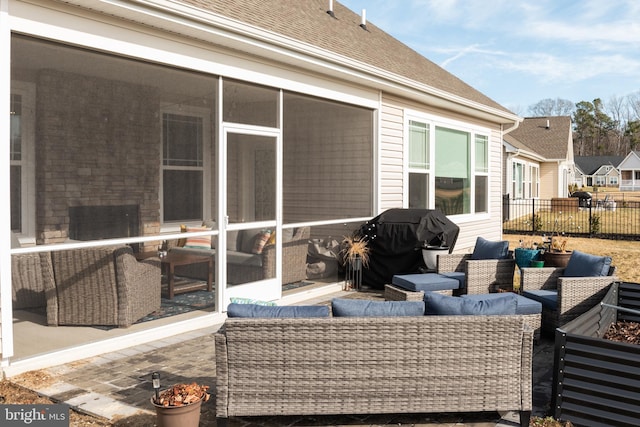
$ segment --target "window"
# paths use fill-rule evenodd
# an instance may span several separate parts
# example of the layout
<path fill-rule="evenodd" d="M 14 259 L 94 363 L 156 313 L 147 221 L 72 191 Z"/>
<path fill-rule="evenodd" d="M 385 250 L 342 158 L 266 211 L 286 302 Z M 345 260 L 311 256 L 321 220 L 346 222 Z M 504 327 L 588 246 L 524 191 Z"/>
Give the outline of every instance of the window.
<path fill-rule="evenodd" d="M 530 165 L 530 190 L 529 196 L 533 198 L 539 197 L 539 167 L 536 165 Z"/>
<path fill-rule="evenodd" d="M 10 193 L 11 231 L 24 237 L 34 237 L 35 218 L 33 208 L 35 201 L 35 181 L 33 164 L 34 156 L 34 143 L 33 138 L 35 126 L 34 114 L 35 92 L 33 85 L 20 82 L 12 82 L 10 102 Z"/>
<path fill-rule="evenodd" d="M 415 119 L 410 119 L 407 126 L 408 132 L 408 204 L 409 208 L 438 208 L 447 215 L 453 215 L 488 212 L 489 176 L 489 139 L 487 133 L 478 133 L 447 126 L 440 126 L 436 123 Z"/>
<path fill-rule="evenodd" d="M 616 176 L 613 176 L 609 177 L 609 184 L 612 185 L 617 185 L 618 183 L 618 177 Z"/>
<path fill-rule="evenodd" d="M 428 208 L 429 168 L 430 170 L 429 157 L 429 125 L 415 121 L 409 121 L 409 208 Z"/>
<path fill-rule="evenodd" d="M 524 196 L 524 164 L 519 162 L 514 161 L 512 165 L 512 193 L 514 199 L 522 199 Z"/>
<path fill-rule="evenodd" d="M 198 113 L 194 108 L 188 109 L 165 108 L 162 114 L 162 180 L 163 222 L 172 222 L 176 221 L 185 222 L 201 220 L 205 217 L 204 206 L 204 184 L 205 158 L 204 147 L 209 138 L 206 134 L 208 127 L 207 120 L 208 112 Z"/>

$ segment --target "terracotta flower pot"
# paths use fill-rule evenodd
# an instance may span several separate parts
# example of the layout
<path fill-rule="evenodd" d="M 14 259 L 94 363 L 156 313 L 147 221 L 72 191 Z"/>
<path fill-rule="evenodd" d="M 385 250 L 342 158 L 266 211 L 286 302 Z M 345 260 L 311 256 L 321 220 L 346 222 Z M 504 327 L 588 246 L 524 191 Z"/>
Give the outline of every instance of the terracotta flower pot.
<path fill-rule="evenodd" d="M 187 405 L 179 406 L 165 406 L 156 404 L 152 396 L 151 403 L 156 407 L 157 423 L 157 427 L 198 427 L 200 419 L 201 407 L 204 398 L 203 398 L 196 402 Z"/>

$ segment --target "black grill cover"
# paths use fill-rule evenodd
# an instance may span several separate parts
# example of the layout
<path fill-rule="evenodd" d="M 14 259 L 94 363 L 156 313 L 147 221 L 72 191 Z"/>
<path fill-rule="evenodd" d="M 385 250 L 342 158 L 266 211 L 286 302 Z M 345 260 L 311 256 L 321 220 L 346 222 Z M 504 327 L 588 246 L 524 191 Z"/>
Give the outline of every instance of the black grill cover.
<path fill-rule="evenodd" d="M 440 210 L 415 209 L 390 209 L 363 224 L 356 233 L 367 237 L 370 253 L 368 267 L 363 269 L 363 284 L 376 289 L 383 289 L 385 284 L 391 284 L 392 275 L 418 273 L 420 268 L 425 268 L 422 256 L 421 248 L 423 244 L 439 246 L 444 245 L 449 246 L 449 252 L 453 250 L 459 234 L 459 227 L 451 221 Z"/>

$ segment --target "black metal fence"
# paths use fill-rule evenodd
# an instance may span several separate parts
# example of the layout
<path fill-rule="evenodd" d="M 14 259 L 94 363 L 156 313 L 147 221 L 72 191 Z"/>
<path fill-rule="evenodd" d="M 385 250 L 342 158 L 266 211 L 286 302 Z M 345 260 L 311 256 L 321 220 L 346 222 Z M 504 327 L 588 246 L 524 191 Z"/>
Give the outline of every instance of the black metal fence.
<path fill-rule="evenodd" d="M 589 204 L 576 198 L 560 198 L 547 200 L 535 199 L 510 199 L 504 196 L 503 203 L 503 232 L 514 234 L 531 234 L 540 235 L 563 234 L 568 236 L 589 237 L 623 240 L 640 240 L 640 202 L 632 201 L 596 200 L 589 206 L 579 206 Z"/>

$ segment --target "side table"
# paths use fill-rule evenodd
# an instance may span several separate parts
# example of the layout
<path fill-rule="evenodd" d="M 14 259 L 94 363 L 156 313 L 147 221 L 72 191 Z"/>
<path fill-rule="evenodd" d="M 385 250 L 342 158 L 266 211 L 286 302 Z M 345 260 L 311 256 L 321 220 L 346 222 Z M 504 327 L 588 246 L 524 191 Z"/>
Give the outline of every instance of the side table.
<path fill-rule="evenodd" d="M 213 257 L 173 252 L 169 251 L 167 255 L 161 258 L 162 266 L 166 273 L 168 281 L 168 299 L 173 299 L 176 294 L 187 292 L 197 289 L 207 289 L 210 293 L 212 290 L 214 265 L 213 261 Z M 174 275 L 175 271 L 175 266 L 197 264 L 200 263 L 208 263 L 208 274 L 206 286 L 204 285 L 195 288 L 191 286 L 184 289 L 176 288 Z"/>

